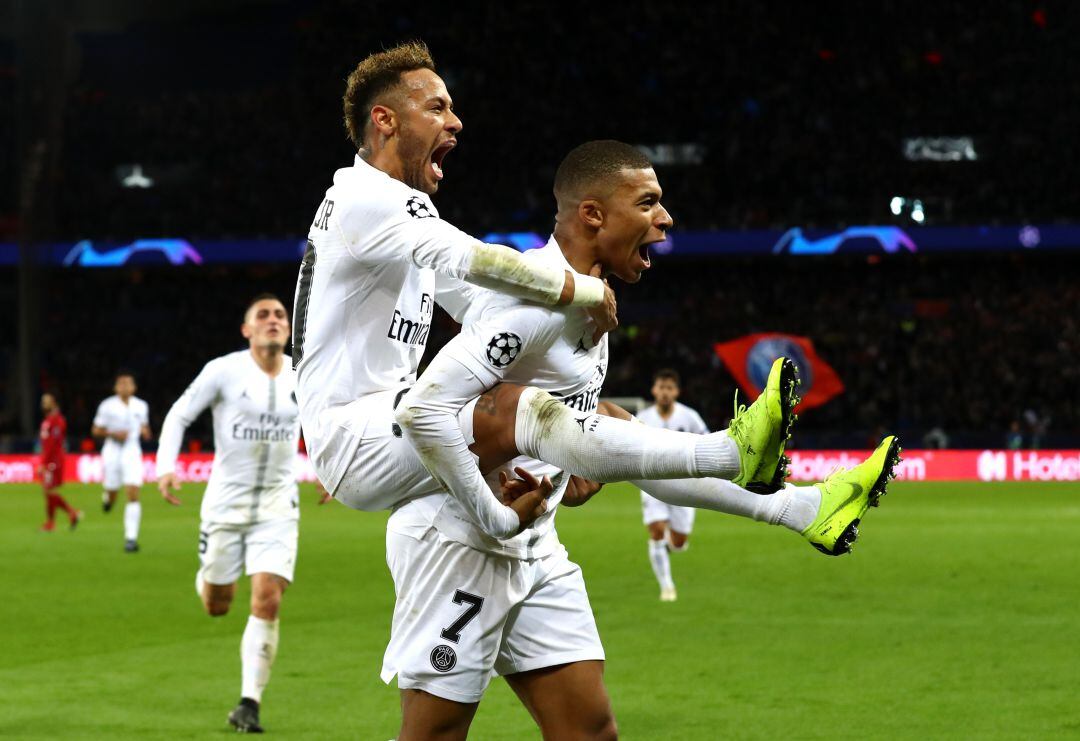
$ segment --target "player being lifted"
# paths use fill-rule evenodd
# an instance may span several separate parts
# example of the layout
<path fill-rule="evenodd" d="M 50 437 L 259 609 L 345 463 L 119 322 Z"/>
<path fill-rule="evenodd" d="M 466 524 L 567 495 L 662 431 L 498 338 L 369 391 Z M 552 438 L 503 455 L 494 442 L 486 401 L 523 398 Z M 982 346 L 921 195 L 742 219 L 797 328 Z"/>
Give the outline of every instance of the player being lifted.
<path fill-rule="evenodd" d="M 676 601 L 677 594 L 671 571 L 669 551 L 680 552 L 686 550 L 695 515 L 695 508 L 671 505 L 652 496 L 642 489 L 641 496 L 644 523 L 649 534 L 649 560 L 660 587 L 660 601 Z M 650 427 L 702 434 L 706 434 L 710 431 L 697 411 L 679 402 L 679 375 L 674 369 L 666 368 L 655 372 L 651 390 L 655 403 L 637 414 L 636 418 Z"/>
<path fill-rule="evenodd" d="M 570 470 L 592 468 L 603 482 L 627 478 L 623 457 L 637 458 L 639 472 L 667 460 L 666 481 L 634 481 L 670 503 L 711 508 L 770 522 L 800 532 L 819 549 L 836 554 L 849 550 L 859 519 L 883 492 L 899 450 L 894 438 L 887 438 L 866 462 L 818 487 L 783 487 L 783 446 L 795 401 L 790 360 L 777 359 L 763 394 L 749 409 L 739 409 L 727 434 L 693 435 L 629 423 L 630 414 L 612 405 L 603 410 L 622 419 L 594 414 L 607 366 L 607 337 L 591 344 L 593 329 L 580 309 L 545 309 L 491 293 L 478 296 L 466 315 L 461 333 L 443 348 L 399 405 L 396 419 L 437 478 L 461 492 L 417 497 L 397 508 L 388 522 L 387 557 L 398 594 L 391 637 L 384 660 L 384 681 L 397 674 L 402 694 L 403 723 L 400 738 L 464 738 L 492 672 L 504 675 L 542 729 L 545 738 L 611 738 L 616 731 L 602 676 L 604 656 L 579 568 L 569 560 L 554 530 L 553 517 L 560 500 L 579 505 L 596 491 L 597 485 L 522 456 L 511 463 L 526 479 L 506 483 L 503 492 L 509 501 L 526 492 L 554 490 L 536 509 L 539 518 L 516 537 L 499 540 L 488 537 L 466 519 L 462 501 L 488 493 L 477 467 L 490 475 L 520 452 Z M 572 151 L 558 168 L 555 186 L 558 208 L 555 233 L 545 248 L 529 252 L 529 259 L 582 272 L 596 267 L 632 283 L 649 267 L 648 245 L 661 240 L 672 221 L 660 202 L 661 191 L 650 164 L 635 148 L 611 141 L 589 143 Z M 701 475 L 725 455 L 725 441 L 736 449 L 730 464 L 737 483 L 716 478 L 677 479 L 671 471 L 682 463 L 685 477 Z M 515 422 L 504 434 L 493 434 L 490 426 L 507 417 Z M 747 454 L 749 438 L 763 453 Z"/>
<path fill-rule="evenodd" d="M 141 520 L 141 504 L 139 500 L 139 489 L 144 483 L 142 454 L 140 439 L 150 440 L 148 403 L 134 395 L 137 389 L 134 376 L 130 371 L 120 370 L 114 378 L 114 395 L 107 398 L 99 405 L 92 423 L 92 436 L 104 440 L 101 451 L 104 473 L 103 512 L 108 513 L 112 508 L 121 485 L 125 488 L 128 500 L 124 512 L 124 524 L 125 552 L 132 553 L 139 551 L 138 538 Z"/>
<path fill-rule="evenodd" d="M 74 530 L 83 516 L 83 512 L 72 508 L 58 491 L 63 482 L 63 474 L 67 423 L 61 412 L 55 396 L 51 393 L 44 393 L 41 398 L 41 407 L 44 417 L 40 429 L 40 439 L 41 451 L 38 471 L 46 501 L 46 520 L 40 529 L 49 532 L 54 531 L 56 509 L 63 509 L 69 517 L 70 529 Z"/>
<path fill-rule="evenodd" d="M 285 307 L 275 295 L 262 294 L 253 299 L 244 314 L 241 332 L 250 347 L 209 361 L 167 414 L 161 432 L 157 457 L 158 488 L 167 502 L 179 506 L 176 462 L 185 429 L 207 408 L 212 410 L 215 450 L 211 475 L 201 505 L 199 536 L 199 566 L 195 586 L 209 616 L 227 614 L 242 572 L 251 577 L 251 611 L 241 642 L 242 680 L 240 702 L 227 719 L 240 732 L 262 732 L 258 712 L 278 646 L 278 615 L 283 593 L 293 580 L 297 547 L 299 510 L 296 466 L 299 437 L 299 412 L 295 398 L 295 374 L 284 351 L 289 334 L 289 321 Z"/>

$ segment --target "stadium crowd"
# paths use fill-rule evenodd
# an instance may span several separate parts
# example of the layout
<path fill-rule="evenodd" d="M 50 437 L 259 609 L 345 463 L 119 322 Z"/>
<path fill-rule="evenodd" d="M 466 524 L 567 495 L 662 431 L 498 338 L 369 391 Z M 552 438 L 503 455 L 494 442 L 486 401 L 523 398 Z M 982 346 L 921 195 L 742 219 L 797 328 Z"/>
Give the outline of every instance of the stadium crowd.
<path fill-rule="evenodd" d="M 1039 6 L 994 0 L 975 13 L 948 3 L 913 14 L 894 0 L 859 9 L 866 22 L 842 22 L 807 5 L 776 11 L 760 3 L 639 5 L 634 12 L 562 15 L 543 3 L 460 5 L 432 20 L 400 6 L 372 24 L 353 2 L 226 4 L 177 19 L 141 21 L 126 29 L 78 33 L 79 65 L 67 98 L 60 164 L 52 185 L 55 218 L 38 228 L 42 238 L 63 242 L 158 236 L 197 238 L 297 237 L 305 233 L 332 171 L 353 157 L 339 119 L 344 77 L 362 54 L 403 38 L 423 37 L 431 47 L 466 125 L 436 201 L 444 218 L 473 233 L 551 229 L 553 168 L 565 151 L 584 140 L 609 136 L 686 155 L 685 161 L 657 165 L 677 229 L 722 229 L 888 223 L 893 195 L 923 199 L 928 224 L 1044 223 L 1074 220 L 1078 172 L 1059 163 L 1080 160 L 1065 101 L 1078 97 L 1074 18 Z M 804 416 L 801 444 L 861 444 L 881 423 L 911 438 L 940 428 L 955 444 L 1001 445 L 1011 426 L 1045 444 L 1080 433 L 1076 386 L 1078 261 L 1027 255 L 955 258 L 663 260 L 639 287 L 619 290 L 624 323 L 615 337 L 607 394 L 646 395 L 652 370 L 672 365 L 684 375 L 684 393 L 715 427 L 727 422 L 734 385 L 709 348 L 751 331 L 774 330 L 810 336 L 848 387 L 843 396 Z M 136 269 L 83 273 L 46 270 L 47 305 L 41 333 L 43 384 L 57 387 L 74 432 L 82 435 L 117 366 L 134 368 L 156 424 L 205 360 L 234 347 L 242 302 L 260 290 L 275 290 L 291 304 L 295 265 L 230 268 Z M 909 161 L 903 154 L 906 136 L 971 136 L 976 160 L 956 162 Z M 0 41 L 0 99 L 13 100 L 17 67 L 9 39 Z M 17 200 L 13 177 L 0 190 L 0 239 L 15 234 Z M 14 346 L 3 344 L 0 357 L 10 367 Z M 15 422 L 0 418 L 0 435 L 11 435 Z M 131 178 L 133 164 L 150 183 Z"/>
<path fill-rule="evenodd" d="M 662 166 L 660 174 L 680 229 L 818 226 L 888 221 L 892 196 L 922 199 L 928 223 L 1047 222 L 1071 217 L 1077 174 L 1053 163 L 1079 159 L 1065 100 L 1075 99 L 1080 81 L 1071 44 L 1077 30 L 1068 16 L 1002 0 L 981 4 L 979 14 L 954 3 L 910 13 L 897 1 L 859 8 L 860 23 L 842 22 L 809 6 L 778 11 L 764 3 L 642 4 L 632 12 L 562 15 L 541 2 L 456 7 L 435 22 L 402 6 L 371 24 L 362 5 L 337 2 L 260 4 L 255 12 L 238 4 L 181 21 L 143 22 L 126 33 L 85 33 L 78 36 L 82 61 L 67 102 L 54 238 L 124 239 L 150 235 L 206 237 L 302 234 L 331 171 L 352 157 L 339 120 L 343 80 L 361 54 L 402 38 L 421 36 L 430 44 L 465 124 L 460 148 L 450 155 L 440 208 L 450 220 L 475 233 L 548 228 L 553 167 L 565 151 L 584 140 L 612 136 L 643 145 L 694 145 L 689 161 Z M 902 155 L 905 137 L 971 136 L 976 161 L 910 162 Z M 122 187 L 119 168 L 136 164 L 155 182 L 151 188 Z M 513 65 L 491 64 L 492 59 L 516 59 Z"/>
<path fill-rule="evenodd" d="M 1076 445 L 1080 426 L 1080 380 L 1074 360 L 1080 353 L 1080 324 L 1073 309 L 1080 304 L 1080 260 L 1026 255 L 981 257 L 974 270 L 970 258 L 889 257 L 714 259 L 707 262 L 659 257 L 639 285 L 617 287 L 622 324 L 612 338 L 611 365 L 604 395 L 648 397 L 652 371 L 670 365 L 682 374 L 684 399 L 700 410 L 709 425 L 718 429 L 730 419 L 735 381 L 713 352 L 712 345 L 753 332 L 774 331 L 808 336 L 845 385 L 845 393 L 801 418 L 796 445 L 864 445 L 883 426 L 919 441 L 936 427 L 946 432 L 952 445 L 1004 446 L 1011 424 L 1018 421 L 1031 443 L 1027 412 L 1049 422 L 1038 443 Z M 93 281 L 86 281 L 84 271 L 48 271 L 50 304 L 43 322 L 43 385 L 57 390 L 75 440 L 88 432 L 95 405 L 110 392 L 113 372 L 120 366 L 133 369 L 157 431 L 169 406 L 208 359 L 238 348 L 238 328 L 247 299 L 263 290 L 275 291 L 291 306 L 296 266 L 272 266 L 153 268 L 95 271 Z M 456 329 L 444 315 L 429 342 L 428 358 Z M 209 419 L 201 419 L 191 436 L 209 444 Z"/>

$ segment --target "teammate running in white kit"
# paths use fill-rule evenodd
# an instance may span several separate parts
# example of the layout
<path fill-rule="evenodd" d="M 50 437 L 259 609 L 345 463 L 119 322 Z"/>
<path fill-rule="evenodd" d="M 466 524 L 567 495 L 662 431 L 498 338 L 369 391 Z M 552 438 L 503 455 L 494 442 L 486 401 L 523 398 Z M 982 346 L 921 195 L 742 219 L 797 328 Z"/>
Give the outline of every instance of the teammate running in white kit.
<path fill-rule="evenodd" d="M 122 370 L 115 375 L 114 384 L 115 394 L 103 400 L 96 411 L 91 430 L 93 437 L 104 440 L 101 451 L 104 472 L 103 512 L 108 513 L 112 508 L 121 485 L 125 488 L 128 500 L 124 510 L 124 526 L 125 552 L 134 553 L 139 551 L 138 539 L 141 522 L 141 505 L 138 492 L 144 481 L 141 441 L 150 439 L 149 412 L 147 403 L 134 395 L 137 389 L 133 372 Z"/>
<path fill-rule="evenodd" d="M 660 601 L 676 601 L 677 594 L 671 571 L 669 551 L 686 551 L 696 512 L 694 508 L 669 504 L 652 496 L 643 487 L 641 494 L 643 521 L 649 533 L 649 560 L 660 587 Z M 655 372 L 651 391 L 655 403 L 635 415 L 638 420 L 651 427 L 706 435 L 710 431 L 697 411 L 679 402 L 679 375 L 675 370 L 666 368 Z"/>
<path fill-rule="evenodd" d="M 176 463 L 185 429 L 209 407 L 213 413 L 214 453 L 212 472 L 202 500 L 198 547 L 200 563 L 195 586 L 209 616 L 221 616 L 229 611 L 239 577 L 245 573 L 251 577 L 251 612 L 241 641 L 242 683 L 240 704 L 230 713 L 229 722 L 240 731 L 261 732 L 259 708 L 278 645 L 278 612 L 284 591 L 293 580 L 297 549 L 299 509 L 296 465 L 300 427 L 295 392 L 296 378 L 284 349 L 289 336 L 289 318 L 281 301 L 270 293 L 256 297 L 245 312 L 241 331 L 250 347 L 210 361 L 171 408 L 162 427 L 157 458 L 158 486 L 165 500 L 179 506 Z"/>

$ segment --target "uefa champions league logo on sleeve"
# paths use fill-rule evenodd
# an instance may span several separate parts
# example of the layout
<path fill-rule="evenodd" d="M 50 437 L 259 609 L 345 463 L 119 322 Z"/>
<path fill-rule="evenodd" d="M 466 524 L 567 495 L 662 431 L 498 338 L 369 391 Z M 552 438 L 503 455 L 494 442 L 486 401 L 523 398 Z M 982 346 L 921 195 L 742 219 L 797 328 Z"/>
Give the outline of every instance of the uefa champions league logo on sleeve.
<path fill-rule="evenodd" d="M 434 214 L 429 209 L 427 203 L 417 196 L 411 196 L 407 199 L 406 206 L 406 210 L 409 215 L 414 218 L 434 218 Z"/>
<path fill-rule="evenodd" d="M 783 356 L 791 359 L 796 366 L 803 389 L 808 391 L 813 386 L 813 371 L 800 346 L 785 337 L 765 337 L 755 343 L 746 354 L 746 372 L 751 382 L 759 389 L 765 388 L 772 365 L 776 359 Z"/>
<path fill-rule="evenodd" d="M 504 332 L 496 335 L 491 339 L 487 347 L 486 354 L 487 359 L 495 368 L 500 369 L 508 367 L 518 355 L 522 347 L 521 338 L 514 333 Z"/>

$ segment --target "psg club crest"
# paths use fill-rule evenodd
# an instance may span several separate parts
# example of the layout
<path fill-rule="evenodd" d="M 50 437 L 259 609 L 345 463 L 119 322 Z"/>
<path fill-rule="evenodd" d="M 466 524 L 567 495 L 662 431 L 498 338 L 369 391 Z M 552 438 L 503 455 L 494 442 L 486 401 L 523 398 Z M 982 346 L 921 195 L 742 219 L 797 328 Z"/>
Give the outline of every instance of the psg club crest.
<path fill-rule="evenodd" d="M 753 399 L 760 393 L 766 383 L 771 366 L 775 359 L 782 356 L 791 359 L 796 366 L 802 383 L 800 389 L 802 400 L 794 410 L 798 413 L 819 406 L 843 392 L 844 386 L 836 371 L 822 358 L 818 355 L 811 340 L 806 337 L 781 333 L 756 333 L 715 345 L 714 349 L 741 388 Z"/>
<path fill-rule="evenodd" d="M 456 665 L 456 654 L 452 647 L 444 644 L 435 647 L 430 654 L 430 660 L 431 664 L 436 671 L 443 673 L 451 671 Z"/>
<path fill-rule="evenodd" d="M 506 332 L 495 335 L 487 345 L 486 355 L 488 362 L 496 368 L 501 369 L 508 367 L 516 358 L 519 354 L 523 345 L 521 338 L 513 333 Z"/>
<path fill-rule="evenodd" d="M 406 210 L 412 218 L 434 218 L 434 214 L 430 210 L 426 202 L 422 199 L 416 196 L 410 196 L 406 203 Z"/>

